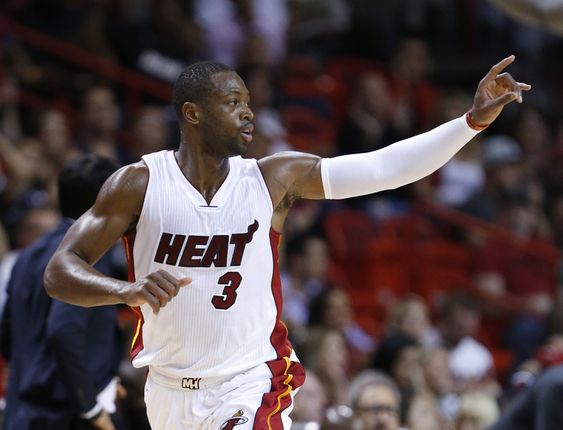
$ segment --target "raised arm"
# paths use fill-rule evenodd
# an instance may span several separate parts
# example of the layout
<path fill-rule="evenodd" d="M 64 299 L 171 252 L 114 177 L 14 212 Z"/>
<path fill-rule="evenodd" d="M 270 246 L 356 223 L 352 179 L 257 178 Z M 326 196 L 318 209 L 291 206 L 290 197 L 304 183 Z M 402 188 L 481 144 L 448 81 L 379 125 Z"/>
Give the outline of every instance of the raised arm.
<path fill-rule="evenodd" d="M 383 149 L 367 153 L 342 156 L 324 159 L 312 155 L 296 153 L 282 153 L 260 160 L 260 166 L 271 193 L 274 205 L 276 209 L 272 223 L 274 228 L 281 229 L 288 209 L 294 200 L 299 198 L 322 199 L 340 199 L 358 196 L 395 188 L 414 182 L 432 173 L 442 166 L 479 132 L 484 129 L 497 118 L 504 106 L 514 101 L 522 102 L 522 92 L 531 89 L 529 85 L 517 82 L 507 73 L 500 73 L 515 60 L 513 55 L 493 66 L 478 85 L 472 108 L 464 117 L 455 119 L 427 132 L 393 144 Z"/>
<path fill-rule="evenodd" d="M 180 286 L 189 284 L 189 279 L 178 280 L 163 270 L 152 273 L 144 278 L 131 283 L 108 277 L 96 270 L 93 266 L 125 233 L 135 228 L 142 206 L 148 179 L 148 171 L 143 162 L 123 167 L 108 179 L 102 188 L 93 207 L 77 220 L 70 228 L 47 266 L 44 276 L 44 284 L 48 294 L 52 297 L 75 305 L 92 306 L 123 303 L 134 307 L 148 302 L 156 312 L 178 293 Z"/>

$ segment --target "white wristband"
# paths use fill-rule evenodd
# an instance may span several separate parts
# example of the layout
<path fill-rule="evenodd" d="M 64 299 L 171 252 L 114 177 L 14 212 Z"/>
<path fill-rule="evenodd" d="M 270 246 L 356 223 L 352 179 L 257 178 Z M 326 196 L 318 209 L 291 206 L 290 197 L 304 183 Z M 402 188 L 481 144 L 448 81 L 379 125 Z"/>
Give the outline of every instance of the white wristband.
<path fill-rule="evenodd" d="M 416 181 L 432 173 L 442 166 L 479 132 L 470 128 L 464 116 L 441 125 L 425 133 L 395 143 L 382 149 L 367 153 L 355 154 L 323 159 L 321 165 L 321 174 L 326 199 L 341 199 L 369 194 L 384 190 L 396 188 Z"/>

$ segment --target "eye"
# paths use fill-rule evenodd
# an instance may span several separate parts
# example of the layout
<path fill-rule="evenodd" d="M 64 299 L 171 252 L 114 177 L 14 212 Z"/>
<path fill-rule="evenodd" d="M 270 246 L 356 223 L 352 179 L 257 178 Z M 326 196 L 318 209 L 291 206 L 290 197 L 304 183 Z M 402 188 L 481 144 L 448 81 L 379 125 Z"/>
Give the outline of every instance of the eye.
<path fill-rule="evenodd" d="M 237 99 L 233 99 L 229 101 L 228 104 L 232 106 L 236 106 L 238 105 L 238 101 Z"/>

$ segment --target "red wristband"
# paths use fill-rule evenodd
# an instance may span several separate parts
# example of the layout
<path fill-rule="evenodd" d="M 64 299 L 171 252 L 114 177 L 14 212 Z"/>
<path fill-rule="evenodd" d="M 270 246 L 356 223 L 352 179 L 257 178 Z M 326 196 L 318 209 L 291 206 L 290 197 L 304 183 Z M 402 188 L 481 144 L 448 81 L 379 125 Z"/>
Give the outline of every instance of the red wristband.
<path fill-rule="evenodd" d="M 477 123 L 472 119 L 470 111 L 469 110 L 466 114 L 466 121 L 469 127 L 476 131 L 481 131 L 486 129 L 490 125 L 481 125 Z"/>

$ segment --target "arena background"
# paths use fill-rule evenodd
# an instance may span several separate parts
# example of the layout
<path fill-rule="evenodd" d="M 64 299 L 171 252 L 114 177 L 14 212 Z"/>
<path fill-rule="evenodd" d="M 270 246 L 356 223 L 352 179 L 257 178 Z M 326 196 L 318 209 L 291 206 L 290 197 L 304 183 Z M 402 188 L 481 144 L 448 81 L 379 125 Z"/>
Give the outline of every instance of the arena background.
<path fill-rule="evenodd" d="M 298 201 L 286 224 L 282 256 L 286 320 L 293 343 L 311 376 L 296 401 L 295 428 L 346 428 L 359 415 L 349 397 L 366 367 L 385 371 L 396 380 L 403 395 L 402 424 L 411 430 L 461 428 L 489 428 L 536 376 L 563 362 L 560 253 L 563 242 L 563 1 L 409 0 L 381 1 L 365 0 L 5 0 L 0 5 L 0 273 L 2 299 L 15 254 L 56 223 L 55 186 L 57 173 L 68 160 L 83 152 L 97 152 L 125 164 L 139 160 L 141 154 L 177 146 L 178 133 L 170 100 L 172 83 L 183 66 L 199 60 L 217 60 L 236 67 L 250 89 L 257 131 L 248 157 L 259 158 L 281 150 L 299 150 L 326 156 L 374 150 L 466 113 L 477 84 L 492 65 L 512 53 L 517 57 L 508 72 L 534 87 L 521 104 L 507 107 L 500 118 L 433 176 L 401 189 L 342 202 Z M 125 429 L 146 429 L 142 399 L 144 374 L 131 369 L 125 346 L 121 375 L 129 395 L 119 402 Z M 126 308 L 120 310 L 122 330 L 130 339 L 135 319 Z M 122 250 L 114 251 L 115 264 L 125 277 L 126 269 Z M 471 347 L 459 347 L 469 338 Z"/>

